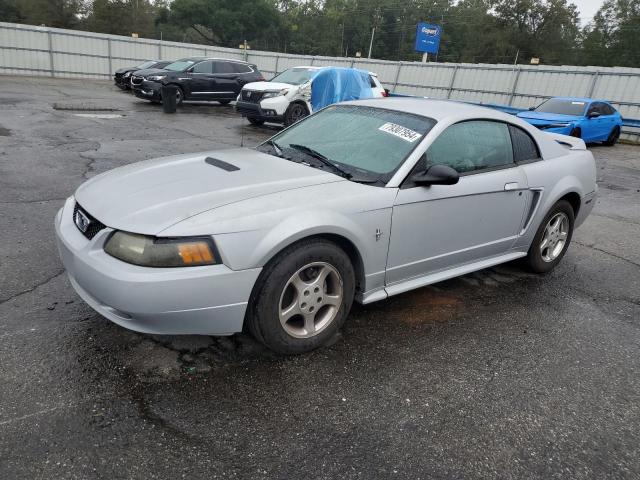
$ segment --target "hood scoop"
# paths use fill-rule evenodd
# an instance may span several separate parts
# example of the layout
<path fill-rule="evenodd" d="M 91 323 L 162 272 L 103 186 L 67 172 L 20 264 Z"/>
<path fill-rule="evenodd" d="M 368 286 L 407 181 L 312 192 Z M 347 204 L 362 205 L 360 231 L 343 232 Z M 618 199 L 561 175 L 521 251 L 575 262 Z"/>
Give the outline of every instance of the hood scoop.
<path fill-rule="evenodd" d="M 230 163 L 217 159 L 210 157 L 206 157 L 205 162 L 210 165 L 217 167 L 228 172 L 240 170 L 240 168 Z"/>

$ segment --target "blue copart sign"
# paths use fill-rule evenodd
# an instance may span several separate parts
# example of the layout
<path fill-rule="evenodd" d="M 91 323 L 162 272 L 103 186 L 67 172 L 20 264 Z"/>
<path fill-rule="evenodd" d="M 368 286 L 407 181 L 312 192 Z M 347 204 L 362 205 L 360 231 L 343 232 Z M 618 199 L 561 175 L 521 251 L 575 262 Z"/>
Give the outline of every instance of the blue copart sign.
<path fill-rule="evenodd" d="M 417 25 L 415 46 L 415 50 L 421 52 L 425 52 L 434 54 L 438 53 L 442 29 L 440 25 L 429 24 L 422 22 Z"/>

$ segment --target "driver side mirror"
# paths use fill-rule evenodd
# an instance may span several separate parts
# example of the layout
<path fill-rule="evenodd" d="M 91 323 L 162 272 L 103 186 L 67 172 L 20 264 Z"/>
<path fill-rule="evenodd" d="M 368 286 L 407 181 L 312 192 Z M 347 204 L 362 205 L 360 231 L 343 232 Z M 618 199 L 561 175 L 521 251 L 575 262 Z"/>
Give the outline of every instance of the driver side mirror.
<path fill-rule="evenodd" d="M 587 114 L 587 118 L 592 119 L 592 118 L 596 118 L 602 115 L 600 113 L 596 111 L 592 111 Z"/>
<path fill-rule="evenodd" d="M 535 106 L 531 106 L 527 109 L 530 111 L 534 111 L 536 108 Z"/>
<path fill-rule="evenodd" d="M 414 174 L 411 178 L 414 184 L 422 186 L 439 185 L 452 185 L 458 183 L 459 179 L 459 173 L 451 167 L 446 165 L 434 165 L 425 170 L 425 171 Z"/>

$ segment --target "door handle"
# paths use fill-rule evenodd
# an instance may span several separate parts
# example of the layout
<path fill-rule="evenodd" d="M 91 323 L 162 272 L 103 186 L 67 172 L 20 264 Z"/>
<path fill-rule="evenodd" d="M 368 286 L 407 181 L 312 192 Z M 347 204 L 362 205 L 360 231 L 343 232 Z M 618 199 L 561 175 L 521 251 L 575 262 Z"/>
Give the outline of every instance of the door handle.
<path fill-rule="evenodd" d="M 520 185 L 516 182 L 509 182 L 511 183 L 506 183 L 504 186 L 504 190 L 507 191 L 509 191 L 518 190 L 519 186 Z"/>

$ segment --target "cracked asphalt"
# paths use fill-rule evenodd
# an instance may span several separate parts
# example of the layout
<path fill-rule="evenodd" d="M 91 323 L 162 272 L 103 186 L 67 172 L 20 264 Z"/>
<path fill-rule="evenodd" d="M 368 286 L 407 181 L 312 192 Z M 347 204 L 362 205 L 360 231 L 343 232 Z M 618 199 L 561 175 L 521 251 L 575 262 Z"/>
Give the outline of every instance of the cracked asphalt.
<path fill-rule="evenodd" d="M 383 302 L 355 307 L 341 336 L 329 347 L 304 356 L 284 358 L 270 353 L 243 334 L 227 338 L 150 336 L 129 332 L 100 317 L 77 297 L 64 274 L 54 243 L 53 217 L 64 201 L 84 179 L 119 165 L 166 155 L 259 143 L 275 130 L 248 126 L 226 105 L 186 105 L 174 116 L 123 93 L 107 82 L 0 76 L 0 479 L 194 478 L 353 479 L 509 478 L 634 479 L 640 477 L 640 146 L 591 147 L 598 164 L 600 195 L 593 213 L 579 231 L 559 268 L 544 277 L 523 272 L 518 265 L 501 266 L 397 296 Z M 122 118 L 88 118 L 75 115 L 93 107 Z"/>

